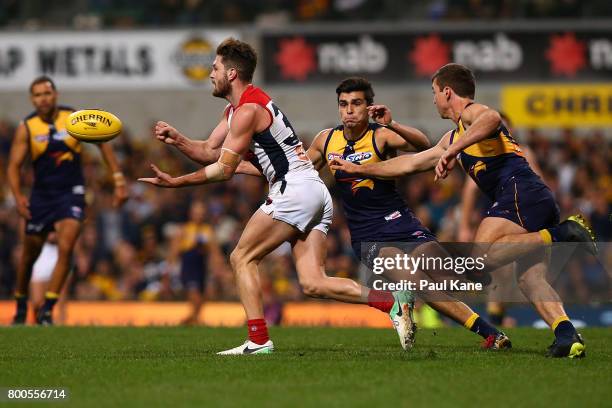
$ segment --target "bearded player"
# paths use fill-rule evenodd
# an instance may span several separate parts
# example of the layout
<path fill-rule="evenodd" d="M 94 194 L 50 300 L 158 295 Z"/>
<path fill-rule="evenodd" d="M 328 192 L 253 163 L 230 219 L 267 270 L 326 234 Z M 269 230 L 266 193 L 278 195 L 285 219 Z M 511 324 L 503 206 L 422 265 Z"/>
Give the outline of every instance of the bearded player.
<path fill-rule="evenodd" d="M 339 83 L 336 91 L 339 114 L 342 124 L 334 128 L 323 130 L 317 134 L 307 152 L 315 168 L 319 170 L 337 158 L 343 158 L 356 163 L 374 163 L 384 161 L 395 155 L 396 151 L 420 151 L 430 146 L 427 137 L 418 129 L 403 125 L 393 120 L 391 112 L 385 105 L 374 105 L 374 91 L 369 81 L 360 77 L 350 77 Z M 441 255 L 444 251 L 436 242 L 436 238 L 416 217 L 399 194 L 394 181 L 377 178 L 361 178 L 338 171 L 332 171 L 341 196 L 355 256 L 370 267 L 375 257 L 392 258 L 397 254 L 403 254 L 402 248 L 394 248 L 394 242 L 412 243 L 415 252 Z M 465 304 L 440 293 L 435 301 L 427 301 L 430 306 L 484 338 L 483 347 L 491 349 L 511 348 L 511 344 L 507 336 L 493 327 Z M 403 276 L 397 276 L 393 279 L 399 281 Z M 371 124 L 370 117 L 375 120 Z"/>
<path fill-rule="evenodd" d="M 65 127 L 66 117 L 75 110 L 57 104 L 58 92 L 51 78 L 42 75 L 30 84 L 30 98 L 35 110 L 22 121 L 16 130 L 11 148 L 7 174 L 19 215 L 26 220 L 24 245 L 17 270 L 17 283 L 15 294 L 17 310 L 12 324 L 25 324 L 27 312 L 28 288 L 33 266 L 40 253 L 50 231 L 56 231 L 58 255 L 45 296 L 45 300 L 36 317 L 37 324 L 52 325 L 52 309 L 58 299 L 70 269 L 72 254 L 84 218 L 85 200 L 84 178 L 81 166 L 81 144 L 68 134 Z M 115 185 L 113 202 L 116 207 L 127 200 L 126 182 L 110 145 L 100 143 L 99 148 L 106 163 L 113 175 Z M 22 181 L 20 170 L 28 155 L 34 168 L 34 182 L 29 200 L 21 191 Z"/>
<path fill-rule="evenodd" d="M 206 142 L 196 142 L 185 137 L 165 122 L 159 122 L 156 127 L 156 136 L 166 143 L 174 145 L 187 156 L 200 163 L 211 163 L 202 169 L 179 177 L 172 177 L 151 165 L 156 177 L 138 179 L 162 187 L 179 187 L 226 181 L 233 176 L 243 156 L 247 155 L 270 183 L 269 197 L 250 219 L 236 247 L 230 256 L 230 261 L 236 277 L 240 298 L 246 313 L 248 328 L 248 339 L 242 345 L 219 353 L 233 355 L 269 353 L 274 350 L 264 318 L 258 265 L 262 258 L 286 241 L 291 243 L 299 280 L 305 294 L 315 297 L 323 297 L 351 303 L 364 303 L 389 313 L 399 334 L 403 348 L 408 349 L 412 344 L 413 324 L 411 318 L 412 297 L 407 292 L 396 292 L 389 298 L 380 298 L 378 291 L 371 291 L 349 279 L 329 277 L 325 274 L 326 237 L 333 215 L 332 201 L 327 189 L 305 153 L 301 143 L 287 118 L 261 89 L 253 86 L 251 82 L 257 59 L 255 52 L 249 44 L 229 38 L 218 46 L 210 77 L 214 88 L 213 95 L 225 99 L 229 102 L 219 123 Z"/>
<path fill-rule="evenodd" d="M 458 128 L 445 134 L 436 146 L 415 155 L 398 157 L 385 162 L 360 166 L 344 161 L 336 160 L 331 167 L 348 173 L 384 177 L 392 177 L 434 169 L 438 178 L 445 178 L 458 160 L 478 186 L 493 202 L 477 230 L 475 240 L 489 256 L 490 270 L 518 259 L 519 287 L 554 333 L 555 340 L 548 350 L 548 356 L 577 358 L 585 356 L 584 341 L 571 322 L 557 293 L 546 280 L 547 264 L 546 246 L 554 242 L 586 242 L 591 253 L 596 253 L 595 239 L 581 216 L 573 216 L 559 224 L 559 211 L 551 191 L 531 169 L 520 148 L 502 122 L 498 112 L 474 101 L 475 89 L 474 75 L 467 67 L 452 63 L 442 67 L 431 77 L 434 102 L 441 117 L 453 121 Z"/>

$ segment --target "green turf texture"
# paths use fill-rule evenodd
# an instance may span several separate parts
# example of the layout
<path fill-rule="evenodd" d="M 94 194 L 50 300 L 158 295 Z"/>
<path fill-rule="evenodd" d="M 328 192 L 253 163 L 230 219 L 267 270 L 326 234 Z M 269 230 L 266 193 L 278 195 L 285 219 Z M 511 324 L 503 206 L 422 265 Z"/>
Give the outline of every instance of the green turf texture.
<path fill-rule="evenodd" d="M 461 328 L 450 328 L 419 331 L 415 348 L 409 352 L 402 351 L 393 330 L 319 328 L 271 328 L 271 334 L 277 350 L 274 354 L 236 357 L 216 356 L 215 352 L 238 345 L 244 340 L 245 329 L 189 328 L 131 328 L 5 327 L 0 329 L 0 387 L 67 387 L 71 393 L 68 401 L 49 403 L 9 403 L 4 406 L 109 407 L 127 406 L 132 407 L 306 406 L 311 407 L 421 407 L 536 406 L 549 407 L 612 406 L 612 374 L 611 329 L 582 329 L 587 345 L 587 358 L 579 360 L 545 358 L 543 353 L 553 338 L 549 330 L 523 329 L 507 330 L 515 346 L 511 351 L 495 352 L 479 350 L 480 337 Z"/>

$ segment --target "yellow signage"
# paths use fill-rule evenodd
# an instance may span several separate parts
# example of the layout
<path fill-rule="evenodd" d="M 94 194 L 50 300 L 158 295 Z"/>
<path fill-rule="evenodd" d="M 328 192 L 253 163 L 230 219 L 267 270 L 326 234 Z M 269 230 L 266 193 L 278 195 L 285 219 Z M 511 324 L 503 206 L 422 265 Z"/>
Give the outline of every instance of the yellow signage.
<path fill-rule="evenodd" d="M 591 84 L 586 85 L 578 84 L 515 85 L 503 86 L 501 98 L 502 110 L 512 119 L 513 125 L 518 126 L 536 127 L 540 126 L 549 127 L 581 126 L 585 127 L 612 125 L 612 81 L 611 83 Z"/>

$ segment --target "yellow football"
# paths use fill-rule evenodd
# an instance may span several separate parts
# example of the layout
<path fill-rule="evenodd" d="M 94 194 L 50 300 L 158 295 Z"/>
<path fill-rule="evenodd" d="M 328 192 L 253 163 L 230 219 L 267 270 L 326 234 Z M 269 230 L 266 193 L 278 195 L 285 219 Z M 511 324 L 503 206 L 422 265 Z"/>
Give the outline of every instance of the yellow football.
<path fill-rule="evenodd" d="M 122 129 L 122 122 L 118 117 L 111 113 L 106 111 L 95 109 L 86 109 L 73 112 L 68 117 L 66 121 L 66 130 L 71 136 L 83 142 L 98 143 L 109 141 L 119 135 Z"/>

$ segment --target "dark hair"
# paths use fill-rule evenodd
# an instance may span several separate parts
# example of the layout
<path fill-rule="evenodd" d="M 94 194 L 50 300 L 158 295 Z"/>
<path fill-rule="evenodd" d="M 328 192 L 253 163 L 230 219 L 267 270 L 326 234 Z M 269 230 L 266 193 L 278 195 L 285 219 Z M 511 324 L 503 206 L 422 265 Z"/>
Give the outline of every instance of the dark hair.
<path fill-rule="evenodd" d="M 372 105 L 374 101 L 374 97 L 375 95 L 371 83 L 367 79 L 360 77 L 349 77 L 341 82 L 336 89 L 338 103 L 339 101 L 339 97 L 341 93 L 348 93 L 358 91 L 363 91 L 367 105 Z"/>
<path fill-rule="evenodd" d="M 432 81 L 436 81 L 438 86 L 441 90 L 448 86 L 459 96 L 473 99 L 475 95 L 475 78 L 473 73 L 470 69 L 463 65 L 455 63 L 450 63 L 443 66 L 434 73 L 431 79 Z"/>
<path fill-rule="evenodd" d="M 222 58 L 222 62 L 226 68 L 233 68 L 237 70 L 238 74 L 238 78 L 246 82 L 251 82 L 257 63 L 257 55 L 252 46 L 247 43 L 230 37 L 219 44 L 216 50 L 216 54 Z"/>
<path fill-rule="evenodd" d="M 34 86 L 39 84 L 42 83 L 49 82 L 51 86 L 55 92 L 56 88 L 54 81 L 49 77 L 45 75 L 35 78 L 31 83 L 29 89 L 31 94 Z"/>

